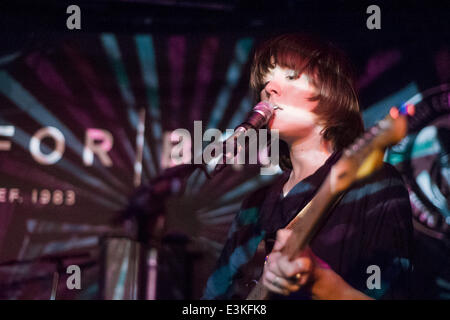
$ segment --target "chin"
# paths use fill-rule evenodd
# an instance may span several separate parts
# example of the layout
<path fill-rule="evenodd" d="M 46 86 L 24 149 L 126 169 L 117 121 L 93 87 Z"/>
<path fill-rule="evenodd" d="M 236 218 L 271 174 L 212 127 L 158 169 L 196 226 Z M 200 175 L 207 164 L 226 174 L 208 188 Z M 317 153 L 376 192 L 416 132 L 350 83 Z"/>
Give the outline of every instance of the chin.
<path fill-rule="evenodd" d="M 299 121 L 294 123 L 291 121 L 283 121 L 280 119 L 272 119 L 268 124 L 268 128 L 272 130 L 278 130 L 280 140 L 285 140 L 291 141 L 289 140 L 301 138 L 309 135 L 313 130 L 314 132 L 315 125 L 310 123 L 302 123 Z"/>
<path fill-rule="evenodd" d="M 275 129 L 279 130 L 281 136 L 281 133 L 287 130 L 292 131 L 293 129 L 296 130 L 295 126 L 296 127 L 298 127 L 298 123 L 294 123 L 287 121 L 289 119 L 283 119 L 279 117 L 274 117 L 269 121 L 268 126 L 268 128 L 271 129 Z"/>
<path fill-rule="evenodd" d="M 275 115 L 270 119 L 270 120 L 268 124 L 268 128 L 271 129 L 281 130 L 286 127 L 285 126 L 285 125 L 281 119 Z"/>

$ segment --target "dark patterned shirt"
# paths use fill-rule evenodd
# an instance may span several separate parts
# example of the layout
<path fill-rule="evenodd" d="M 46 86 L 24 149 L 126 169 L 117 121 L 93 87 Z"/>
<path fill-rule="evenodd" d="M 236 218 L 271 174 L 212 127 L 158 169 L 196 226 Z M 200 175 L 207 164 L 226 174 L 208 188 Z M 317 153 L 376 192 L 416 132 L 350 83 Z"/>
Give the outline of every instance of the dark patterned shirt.
<path fill-rule="evenodd" d="M 410 277 L 412 266 L 412 250 L 413 234 L 412 217 L 408 193 L 398 171 L 385 162 L 381 169 L 370 176 L 353 184 L 330 214 L 310 243 L 311 250 L 348 283 L 356 289 L 374 298 L 393 299 L 409 299 Z M 274 183 L 258 190 L 245 199 L 229 230 L 228 237 L 223 249 L 216 268 L 208 280 L 203 299 L 245 299 L 251 289 L 251 279 L 259 280 L 262 272 L 263 257 L 271 251 L 277 230 L 286 226 L 312 198 L 329 172 L 332 166 L 341 156 L 337 151 L 315 173 L 296 184 L 284 198 L 282 191 L 283 186 L 289 177 L 290 172 L 283 172 Z M 306 290 L 302 289 L 290 295 L 287 299 L 309 299 Z M 380 273 L 380 288 L 375 288 L 367 283 L 377 284 L 373 277 L 378 266 Z M 265 248 L 259 251 L 263 243 Z"/>

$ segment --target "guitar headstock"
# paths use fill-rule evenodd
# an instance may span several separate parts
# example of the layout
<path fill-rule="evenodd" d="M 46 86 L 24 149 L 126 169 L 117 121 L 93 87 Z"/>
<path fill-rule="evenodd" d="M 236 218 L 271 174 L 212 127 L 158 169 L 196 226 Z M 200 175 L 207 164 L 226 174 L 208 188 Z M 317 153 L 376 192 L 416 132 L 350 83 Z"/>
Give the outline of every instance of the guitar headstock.
<path fill-rule="evenodd" d="M 388 115 L 368 130 L 360 137 L 355 140 L 355 142 L 345 149 L 342 156 L 332 169 L 332 184 L 331 188 L 333 192 L 338 193 L 346 189 L 355 181 L 363 178 L 380 168 L 383 162 L 384 154 L 385 149 L 400 142 L 405 136 L 407 132 L 407 115 L 414 115 L 414 105 L 409 104 L 407 105 L 402 105 L 399 109 L 392 107 Z"/>

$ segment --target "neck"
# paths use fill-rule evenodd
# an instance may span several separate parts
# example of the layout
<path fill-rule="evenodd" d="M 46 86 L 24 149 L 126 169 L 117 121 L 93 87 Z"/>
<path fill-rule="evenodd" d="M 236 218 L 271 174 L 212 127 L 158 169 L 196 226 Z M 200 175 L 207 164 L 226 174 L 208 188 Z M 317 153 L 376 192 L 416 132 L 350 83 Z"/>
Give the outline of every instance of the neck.
<path fill-rule="evenodd" d="M 291 173 L 290 180 L 297 182 L 302 180 L 315 172 L 318 168 L 322 166 L 332 153 L 331 143 L 322 138 L 320 132 L 320 128 L 318 128 L 308 136 L 289 143 L 290 157 L 292 163 L 293 169 Z"/>

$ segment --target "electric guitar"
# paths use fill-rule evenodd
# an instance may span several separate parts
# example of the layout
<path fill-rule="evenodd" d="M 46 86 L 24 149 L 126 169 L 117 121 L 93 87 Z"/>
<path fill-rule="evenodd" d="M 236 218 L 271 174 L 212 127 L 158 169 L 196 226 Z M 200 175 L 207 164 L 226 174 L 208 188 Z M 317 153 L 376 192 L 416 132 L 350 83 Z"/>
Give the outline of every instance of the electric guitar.
<path fill-rule="evenodd" d="M 281 251 L 291 260 L 297 256 L 310 242 L 329 211 L 346 189 L 350 187 L 354 182 L 371 174 L 382 166 L 385 148 L 396 144 L 404 138 L 407 132 L 407 115 L 414 115 L 414 105 L 404 105 L 399 109 L 393 107 L 388 115 L 367 131 L 344 151 L 340 159 L 333 166 L 315 196 L 296 216 L 285 228 L 293 231 Z M 266 300 L 270 298 L 270 292 L 262 283 L 262 277 L 248 295 L 247 300 Z"/>

